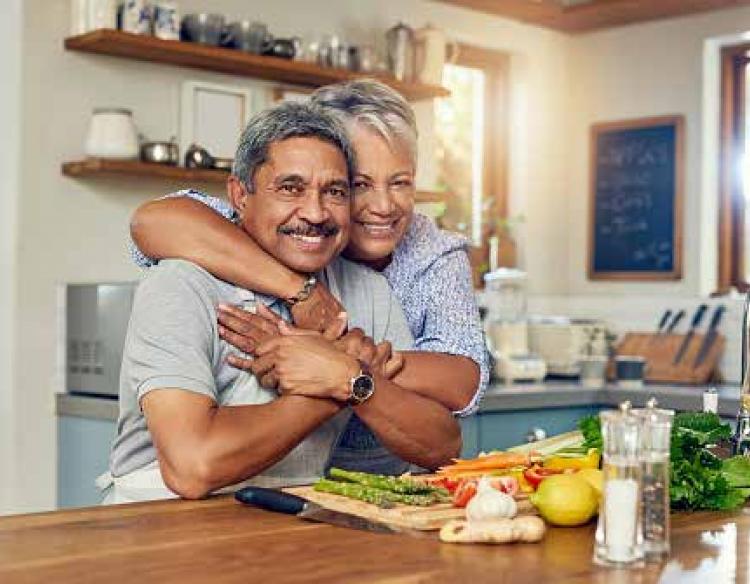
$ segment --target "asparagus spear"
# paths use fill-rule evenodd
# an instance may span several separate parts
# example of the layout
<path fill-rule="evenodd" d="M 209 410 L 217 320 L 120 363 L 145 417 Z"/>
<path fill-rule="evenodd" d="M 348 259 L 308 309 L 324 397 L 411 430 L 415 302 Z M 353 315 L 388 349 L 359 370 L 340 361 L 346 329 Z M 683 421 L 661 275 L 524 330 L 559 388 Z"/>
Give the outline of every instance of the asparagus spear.
<path fill-rule="evenodd" d="M 330 477 L 335 480 L 361 484 L 362 485 L 401 494 L 430 494 L 435 493 L 445 496 L 449 495 L 447 490 L 405 479 L 400 479 L 396 477 L 352 471 L 336 468 L 331 468 L 329 472 Z"/>
<path fill-rule="evenodd" d="M 417 506 L 429 506 L 439 501 L 432 495 L 396 493 L 375 488 L 356 483 L 341 482 L 325 479 L 320 479 L 314 486 L 315 491 L 330 493 L 340 495 L 378 505 L 383 506 L 394 503 L 400 503 Z"/>

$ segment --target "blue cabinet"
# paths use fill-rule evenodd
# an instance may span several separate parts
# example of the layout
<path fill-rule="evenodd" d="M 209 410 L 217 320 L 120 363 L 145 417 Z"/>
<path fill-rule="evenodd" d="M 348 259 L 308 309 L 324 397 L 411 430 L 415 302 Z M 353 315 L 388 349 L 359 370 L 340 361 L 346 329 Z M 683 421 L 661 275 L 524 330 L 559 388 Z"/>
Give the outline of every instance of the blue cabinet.
<path fill-rule="evenodd" d="M 116 431 L 116 422 L 111 420 L 60 415 L 58 419 L 58 478 L 57 503 L 59 508 L 90 506 L 100 504 L 102 495 L 94 484 L 95 479 L 102 473 L 108 470 L 108 465 L 110 450 Z"/>
<path fill-rule="evenodd" d="M 533 428 L 540 428 L 546 431 L 548 437 L 574 430 L 579 419 L 585 416 L 598 413 L 600 408 L 596 406 L 573 407 L 489 412 L 482 412 L 461 420 L 463 443 L 462 457 L 475 457 L 480 451 L 501 450 L 524 443 L 528 432 Z"/>

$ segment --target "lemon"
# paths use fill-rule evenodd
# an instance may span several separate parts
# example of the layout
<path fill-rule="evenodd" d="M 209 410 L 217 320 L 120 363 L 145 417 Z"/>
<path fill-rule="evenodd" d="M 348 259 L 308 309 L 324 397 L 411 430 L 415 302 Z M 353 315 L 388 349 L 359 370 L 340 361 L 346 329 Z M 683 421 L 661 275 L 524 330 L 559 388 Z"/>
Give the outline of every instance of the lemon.
<path fill-rule="evenodd" d="M 603 487 L 603 474 L 601 470 L 597 469 L 582 469 L 577 472 L 578 476 L 585 479 L 595 490 L 599 498 L 601 498 Z"/>
<path fill-rule="evenodd" d="M 530 495 L 530 499 L 544 519 L 551 524 L 561 526 L 575 526 L 587 523 L 597 512 L 599 498 L 596 491 L 586 479 L 581 477 L 577 474 L 563 474 L 551 476 L 542 481 L 536 493 Z"/>

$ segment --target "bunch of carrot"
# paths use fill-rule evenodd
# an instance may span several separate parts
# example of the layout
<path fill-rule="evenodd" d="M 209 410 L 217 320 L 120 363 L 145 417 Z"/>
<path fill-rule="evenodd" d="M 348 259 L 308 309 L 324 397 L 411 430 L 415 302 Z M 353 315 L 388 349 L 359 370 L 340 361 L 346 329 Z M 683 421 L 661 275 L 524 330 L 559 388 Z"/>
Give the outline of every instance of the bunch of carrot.
<path fill-rule="evenodd" d="M 437 472 L 438 475 L 454 478 L 465 478 L 478 476 L 486 474 L 490 474 L 496 471 L 502 471 L 522 467 L 528 467 L 542 458 L 535 453 L 497 452 L 477 457 L 472 459 L 454 459 L 454 463 L 440 468 Z"/>

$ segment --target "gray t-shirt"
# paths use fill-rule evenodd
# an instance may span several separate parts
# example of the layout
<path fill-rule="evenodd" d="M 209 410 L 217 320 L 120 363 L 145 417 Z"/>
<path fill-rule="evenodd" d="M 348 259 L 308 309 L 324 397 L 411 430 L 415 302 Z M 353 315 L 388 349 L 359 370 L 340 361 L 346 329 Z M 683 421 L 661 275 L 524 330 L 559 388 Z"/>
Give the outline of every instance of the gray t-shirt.
<path fill-rule="evenodd" d="M 121 373 L 118 430 L 111 454 L 110 467 L 113 476 L 120 477 L 156 461 L 156 452 L 139 403 L 144 394 L 158 388 L 177 388 L 206 395 L 222 406 L 268 403 L 277 398 L 276 392 L 261 388 L 253 375 L 226 364 L 226 357 L 236 349 L 218 337 L 216 306 L 220 303 L 240 305 L 261 301 L 287 319 L 282 303 L 275 299 L 248 291 L 218 279 L 195 264 L 181 260 L 168 260 L 151 269 L 137 290 L 125 345 Z M 396 350 L 409 350 L 413 341 L 404 316 L 385 279 L 379 274 L 362 266 L 337 257 L 321 275 L 331 291 L 347 309 L 351 326 L 360 328 L 377 342 L 388 339 Z M 330 441 L 334 445 L 350 414 L 346 410 L 316 430 L 318 445 Z M 273 467 L 280 473 L 295 472 L 292 467 L 284 469 L 285 459 Z M 311 434 L 296 450 L 303 450 Z"/>

